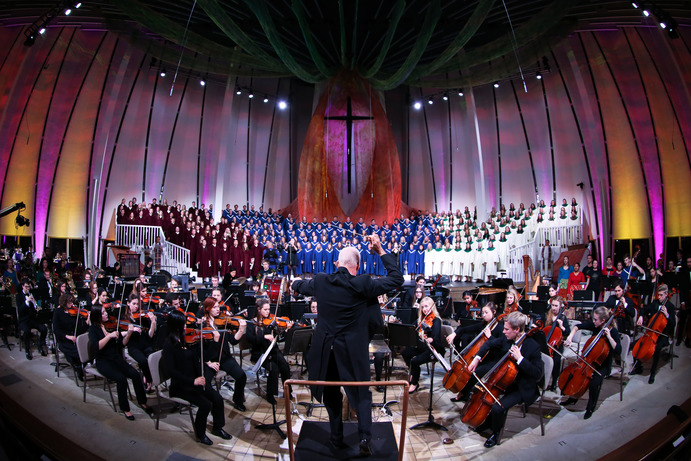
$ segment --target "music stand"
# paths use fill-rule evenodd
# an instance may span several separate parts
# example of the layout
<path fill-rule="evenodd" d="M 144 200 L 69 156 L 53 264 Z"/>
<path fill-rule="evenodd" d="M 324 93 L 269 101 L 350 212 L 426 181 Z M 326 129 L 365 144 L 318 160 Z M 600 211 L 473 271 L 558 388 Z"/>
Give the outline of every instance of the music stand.
<path fill-rule="evenodd" d="M 280 306 L 279 312 L 279 316 L 285 316 L 289 317 L 293 321 L 298 321 L 306 311 L 308 306 L 306 302 L 300 301 L 289 301 Z"/>
<path fill-rule="evenodd" d="M 255 428 L 262 429 L 272 429 L 276 431 L 283 440 L 287 437 L 280 427 L 281 425 L 286 423 L 286 421 L 277 421 L 276 414 L 276 401 L 271 402 L 272 409 L 273 423 L 255 425 Z M 264 353 L 252 368 L 251 370 L 256 374 L 271 353 L 277 342 L 278 336 L 276 336 L 274 340 Z M 269 362 L 269 367 L 275 366 L 272 362 Z M 267 398 L 268 396 L 268 388 L 267 390 Z"/>
<path fill-rule="evenodd" d="M 414 325 L 410 325 L 393 323 L 388 323 L 389 341 L 389 347 L 413 347 L 417 345 L 417 336 Z M 394 354 L 391 354 L 391 369 L 395 369 L 393 366 Z"/>

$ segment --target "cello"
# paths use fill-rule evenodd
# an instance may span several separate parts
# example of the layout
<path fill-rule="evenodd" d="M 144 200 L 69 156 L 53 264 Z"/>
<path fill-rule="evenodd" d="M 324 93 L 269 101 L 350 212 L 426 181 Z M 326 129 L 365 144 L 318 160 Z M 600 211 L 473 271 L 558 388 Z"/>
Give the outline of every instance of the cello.
<path fill-rule="evenodd" d="M 657 340 L 667 326 L 668 318 L 659 310 L 653 315 L 648 324 L 647 327 L 640 327 L 645 329 L 644 335 L 637 341 L 632 350 L 632 354 L 634 359 L 640 362 L 647 361 L 652 358 L 656 348 Z M 662 304 L 660 308 L 664 305 Z"/>
<path fill-rule="evenodd" d="M 541 329 L 545 333 L 546 341 L 549 346 L 549 353 L 550 357 L 553 357 L 553 351 L 559 349 L 563 341 L 563 333 L 562 329 L 558 327 L 557 319 L 561 316 L 565 309 L 566 305 L 567 304 L 563 303 L 558 313 L 554 318 L 551 326 L 547 326 Z"/>
<path fill-rule="evenodd" d="M 504 355 L 486 374 L 478 383 L 481 387 L 477 391 L 473 393 L 470 399 L 466 404 L 462 412 L 462 422 L 472 427 L 477 427 L 484 423 L 491 410 L 492 406 L 496 403 L 503 407 L 499 400 L 499 396 L 504 393 L 514 381 L 518 375 L 519 370 L 518 366 L 509 349 Z M 525 339 L 533 333 L 537 329 L 533 329 L 525 333 L 514 343 L 519 349 Z"/>
<path fill-rule="evenodd" d="M 468 366 L 481 347 L 489 339 L 485 334 L 485 330 L 492 331 L 500 321 L 504 319 L 509 314 L 501 314 L 493 319 L 459 354 L 459 358 L 452 364 L 451 368 L 445 375 L 442 382 L 445 388 L 456 393 L 460 392 L 467 384 L 473 374 L 468 370 Z"/>
<path fill-rule="evenodd" d="M 577 360 L 565 368 L 559 377 L 558 384 L 562 394 L 574 398 L 580 398 L 588 388 L 594 372 L 600 374 L 596 369 L 596 366 L 601 365 L 606 359 L 610 352 L 610 344 L 606 341 L 606 337 L 604 333 L 605 329 L 609 329 L 613 321 L 622 310 L 623 312 L 623 306 L 619 306 L 616 312 L 612 314 L 596 335 L 588 339 L 584 347 L 583 355 L 577 355 Z"/>

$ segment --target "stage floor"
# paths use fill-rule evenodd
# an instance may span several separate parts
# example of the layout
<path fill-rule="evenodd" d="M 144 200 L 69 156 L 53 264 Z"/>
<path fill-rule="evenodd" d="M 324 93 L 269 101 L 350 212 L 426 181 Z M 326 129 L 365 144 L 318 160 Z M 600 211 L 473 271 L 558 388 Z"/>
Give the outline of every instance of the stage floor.
<path fill-rule="evenodd" d="M 163 415 L 158 432 L 154 428 L 154 421 L 135 404 L 131 404 L 136 421 L 127 421 L 122 414 L 114 412 L 107 392 L 98 383 L 87 388 L 86 403 L 82 403 L 82 389 L 75 385 L 71 369 L 63 371 L 58 379 L 50 363 L 55 357 L 35 355 L 29 362 L 16 346 L 12 350 L 0 349 L 0 403 L 14 423 L 28 426 L 33 434 L 47 440 L 63 459 L 75 459 L 75 447 L 59 438 L 66 438 L 97 457 L 110 460 L 153 460 L 288 459 L 287 440 L 282 440 L 274 430 L 265 431 L 254 428 L 256 424 L 272 422 L 271 406 L 258 395 L 255 377 L 249 376 L 245 394 L 247 411 L 242 414 L 226 403 L 226 431 L 234 436 L 227 442 L 211 435 L 214 445 L 210 447 L 195 443 L 188 417 L 176 413 Z M 448 428 L 448 432 L 432 429 L 406 430 L 405 460 L 466 459 L 538 460 L 543 459 L 595 459 L 606 454 L 640 434 L 664 416 L 670 406 L 683 403 L 691 394 L 691 350 L 683 345 L 675 349 L 674 371 L 666 360 L 659 371 L 654 385 L 648 385 L 648 366 L 642 376 L 626 377 L 623 402 L 619 400 L 619 380 L 612 378 L 605 380 L 596 412 L 590 420 L 583 421 L 585 399 L 567 410 L 554 404 L 558 394 L 546 392 L 545 437 L 541 436 L 537 405 L 530 408 L 525 419 L 517 408 L 509 413 L 502 444 L 490 449 L 482 447 L 485 439 L 460 422 L 461 403 L 450 402 L 452 395 L 441 386 L 443 374 L 439 366 L 435 367 L 433 415 L 436 421 Z M 410 397 L 407 427 L 428 420 L 429 376 L 423 366 L 420 390 Z M 392 422 L 396 436 L 400 435 L 401 405 L 393 404 L 393 418 L 375 408 L 372 415 L 375 422 Z M 293 431 L 297 440 L 305 415 L 305 406 L 293 405 L 295 410 Z M 406 373 L 402 360 L 397 357 L 393 378 L 405 379 Z M 294 391 L 297 402 L 309 401 L 308 391 L 297 387 Z M 327 421 L 327 415 L 323 409 L 315 409 L 312 421 Z M 28 411 L 51 429 L 41 429 L 24 413 Z M 389 400 L 400 396 L 403 389 L 391 388 L 388 393 Z M 373 391 L 373 402 L 381 402 L 384 394 Z M 283 405 L 277 407 L 279 420 L 285 419 Z M 300 379 L 298 368 L 293 366 L 293 379 Z M 228 400 L 231 394 L 224 388 L 221 394 Z M 246 356 L 242 366 L 246 368 L 250 365 Z M 444 438 L 450 438 L 453 442 L 445 445 Z"/>

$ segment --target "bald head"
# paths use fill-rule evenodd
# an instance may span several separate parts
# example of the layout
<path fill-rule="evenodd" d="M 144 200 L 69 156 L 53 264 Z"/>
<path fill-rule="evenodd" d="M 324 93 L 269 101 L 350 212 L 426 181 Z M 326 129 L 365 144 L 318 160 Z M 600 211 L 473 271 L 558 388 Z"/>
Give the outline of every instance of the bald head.
<path fill-rule="evenodd" d="M 339 253 L 338 264 L 339 267 L 344 267 L 350 271 L 348 272 L 356 272 L 360 262 L 360 257 L 359 253 L 357 249 L 353 247 L 346 247 Z"/>

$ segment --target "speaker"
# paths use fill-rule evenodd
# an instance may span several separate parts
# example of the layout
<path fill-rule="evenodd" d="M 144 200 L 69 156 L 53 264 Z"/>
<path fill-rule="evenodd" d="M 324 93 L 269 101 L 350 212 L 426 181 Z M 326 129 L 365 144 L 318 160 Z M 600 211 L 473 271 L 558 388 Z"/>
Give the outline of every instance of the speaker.
<path fill-rule="evenodd" d="M 594 292 L 591 290 L 575 290 L 573 294 L 573 300 L 576 301 L 593 301 L 594 299 Z"/>

